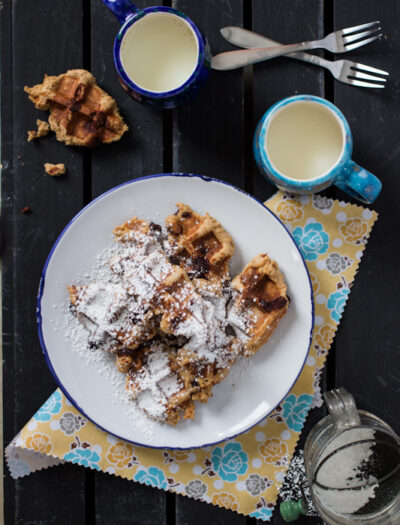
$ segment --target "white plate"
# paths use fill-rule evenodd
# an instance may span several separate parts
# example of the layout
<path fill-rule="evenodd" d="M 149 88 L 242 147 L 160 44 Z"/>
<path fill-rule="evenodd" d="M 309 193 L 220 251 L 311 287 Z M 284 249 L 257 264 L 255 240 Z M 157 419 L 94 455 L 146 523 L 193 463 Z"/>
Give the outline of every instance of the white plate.
<path fill-rule="evenodd" d="M 189 448 L 209 445 L 227 439 L 245 431 L 269 414 L 285 397 L 300 374 L 308 353 L 313 324 L 313 307 L 311 286 L 306 266 L 298 249 L 291 236 L 278 219 L 258 201 L 234 187 L 220 181 L 198 176 L 164 174 L 137 179 L 114 188 L 89 204 L 66 227 L 55 244 L 47 260 L 43 273 L 38 300 L 38 316 L 39 334 L 44 353 L 49 366 L 63 392 L 78 409 L 99 426 L 119 437 L 145 446 L 176 448 Z M 71 284 L 96 255 L 110 244 L 110 233 L 114 227 L 135 215 L 159 222 L 176 209 L 175 202 L 184 202 L 203 214 L 207 211 L 219 221 L 233 237 L 236 247 L 231 267 L 231 275 L 237 274 L 254 255 L 264 252 L 277 261 L 285 277 L 291 302 L 288 312 L 268 343 L 252 358 L 235 365 L 226 379 L 214 388 L 212 397 L 207 404 L 196 404 L 196 419 L 181 422 L 175 428 L 157 424 L 157 431 L 150 436 L 127 421 L 125 408 L 113 402 L 113 385 L 93 367 L 88 366 L 76 352 L 72 352 L 59 328 L 65 314 L 53 306 L 68 303 L 67 285 Z"/>

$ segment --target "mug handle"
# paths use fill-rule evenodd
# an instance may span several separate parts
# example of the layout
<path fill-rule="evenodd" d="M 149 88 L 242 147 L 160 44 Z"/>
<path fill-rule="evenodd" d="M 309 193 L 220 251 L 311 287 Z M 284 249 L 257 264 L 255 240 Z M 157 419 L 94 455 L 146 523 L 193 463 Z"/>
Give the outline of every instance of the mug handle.
<path fill-rule="evenodd" d="M 367 204 L 373 203 L 378 196 L 382 188 L 382 183 L 377 177 L 354 162 L 350 161 L 344 168 L 338 179 L 333 184 L 348 194 Z"/>
<path fill-rule="evenodd" d="M 124 23 L 127 18 L 134 13 L 139 10 L 134 3 L 129 0 L 103 0 L 103 2 L 112 12 L 116 16 L 120 23 Z"/>
<path fill-rule="evenodd" d="M 328 408 L 329 413 L 332 419 L 335 429 L 340 430 L 349 428 L 361 425 L 361 421 L 355 402 L 354 398 L 347 390 L 342 387 L 329 391 L 323 394 Z"/>

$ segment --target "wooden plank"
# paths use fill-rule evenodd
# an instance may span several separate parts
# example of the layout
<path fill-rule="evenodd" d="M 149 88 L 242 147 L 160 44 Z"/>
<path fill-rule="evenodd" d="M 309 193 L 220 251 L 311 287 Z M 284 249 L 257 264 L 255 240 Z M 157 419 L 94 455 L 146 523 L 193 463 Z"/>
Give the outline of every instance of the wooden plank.
<path fill-rule="evenodd" d="M 14 311 L 11 305 L 14 301 L 13 292 L 13 280 L 14 274 L 12 245 L 13 219 L 13 204 L 11 196 L 13 195 L 13 180 L 12 176 L 13 162 L 12 139 L 12 45 L 12 3 L 7 3 L 0 12 L 1 33 L 1 85 L 0 89 L 1 117 L 1 146 L 2 198 L 0 247 L 2 260 L 2 366 L 2 393 L 3 445 L 5 445 L 13 438 L 14 430 L 13 420 L 15 411 L 14 385 L 15 373 L 6 374 L 7 369 L 12 371 L 14 367 L 13 337 L 14 329 Z M 3 489 L 2 522 L 6 523 L 6 515 L 11 518 L 14 512 L 16 493 L 16 484 L 9 474 L 3 458 Z M 10 232 L 10 249 L 4 250 L 4 231 Z M 6 170 L 10 170 L 10 175 L 6 176 Z M 7 504 L 4 502 L 7 497 Z"/>
<path fill-rule="evenodd" d="M 267 109 L 280 99 L 297 94 L 305 93 L 324 96 L 325 90 L 325 78 L 322 70 L 311 65 L 287 59 L 282 57 L 263 64 L 255 65 L 250 73 L 252 88 L 247 90 L 252 98 L 249 104 L 251 113 L 246 144 L 246 148 L 251 151 L 253 136 L 257 123 Z M 310 38 L 320 38 L 324 33 L 324 2 L 320 0 L 306 0 L 295 2 L 288 0 L 270 0 L 266 2 L 262 0 L 253 0 L 251 17 L 252 29 L 257 32 L 282 43 L 290 43 Z M 276 191 L 275 187 L 268 182 L 258 170 L 250 153 L 249 171 L 253 174 L 248 188 L 259 200 L 264 201 Z M 312 411 L 306 422 L 299 444 L 300 449 L 304 446 L 305 438 L 313 426 L 326 412 L 324 407 Z M 279 502 L 271 520 L 271 524 L 283 524 L 279 512 Z M 248 524 L 262 524 L 260 520 L 248 519 Z M 326 384 L 326 372 L 322 379 L 323 389 Z M 298 523 L 309 523 L 309 518 L 304 518 Z"/>
<path fill-rule="evenodd" d="M 243 132 L 243 75 L 241 70 L 226 72 L 211 71 L 208 83 L 196 99 L 187 105 L 174 111 L 173 118 L 173 170 L 178 171 L 188 171 L 207 175 L 225 180 L 242 187 L 244 186 L 244 172 L 243 153 L 244 149 Z M 219 33 L 220 28 L 227 25 L 243 25 L 243 0 L 232 0 L 224 2 L 187 0 L 175 0 L 172 5 L 189 15 L 192 20 L 202 29 L 209 41 L 213 55 L 229 48 Z"/>
<path fill-rule="evenodd" d="M 6 445 L 57 386 L 45 364 L 38 341 L 35 317 L 36 295 L 43 264 L 54 241 L 67 222 L 82 206 L 83 183 L 82 161 L 80 152 L 57 142 L 54 137 L 42 139 L 37 143 L 26 143 L 26 130 L 35 129 L 36 118 L 46 118 L 36 110 L 23 91 L 23 86 L 41 82 L 45 74 L 59 74 L 69 68 L 81 66 L 82 17 L 80 0 L 70 0 L 67 4 L 59 0 L 37 0 L 34 9 L 28 1 L 17 0 L 3 4 L 3 57 L 10 53 L 3 65 L 2 77 L 5 99 L 2 126 L 3 150 L 2 197 L 5 226 L 3 241 L 4 295 L 4 386 L 4 435 Z M 6 474 L 5 491 L 5 523 L 83 523 L 85 515 L 84 488 L 84 472 L 71 466 L 64 466 L 33 475 L 15 482 Z M 56 180 L 44 175 L 43 162 L 66 162 L 68 174 Z M 25 216 L 19 211 L 25 206 L 29 206 L 33 213 Z M 68 35 L 59 29 L 68 27 Z"/>
<path fill-rule="evenodd" d="M 193 525 L 209 523 L 211 525 L 246 525 L 246 517 L 235 512 L 201 502 L 181 496 L 176 496 L 176 525 Z"/>
<path fill-rule="evenodd" d="M 324 75 L 323 70 L 312 65 L 282 57 L 253 66 L 253 81 L 252 98 L 253 114 L 251 140 L 258 122 L 267 109 L 280 99 L 297 94 L 312 94 L 324 97 Z M 323 0 L 303 0 L 294 2 L 290 0 L 252 0 L 252 30 L 282 43 L 289 43 L 322 37 L 324 32 L 323 27 Z M 253 160 L 252 165 L 252 193 L 261 200 L 265 200 L 277 190 L 261 175 Z"/>
<path fill-rule="evenodd" d="M 335 91 L 335 102 L 344 113 L 350 124 L 354 137 L 354 160 L 377 175 L 383 182 L 382 193 L 371 207 L 380 212 L 380 217 L 374 229 L 361 264 L 337 337 L 336 362 L 336 385 L 345 387 L 354 394 L 359 407 L 371 411 L 391 424 L 396 431 L 400 432 L 400 414 L 398 406 L 400 383 L 398 328 L 399 306 L 396 292 L 400 287 L 400 275 L 394 258 L 400 243 L 400 231 L 398 227 L 398 201 L 400 197 L 400 188 L 398 184 L 398 168 L 400 160 L 400 150 L 398 142 L 400 119 L 398 104 L 399 81 L 395 74 L 400 68 L 400 39 L 397 22 L 400 15 L 400 4 L 394 0 L 386 0 L 378 4 L 372 0 L 359 0 L 356 7 L 343 0 L 335 0 L 335 28 L 346 27 L 379 19 L 386 35 L 385 39 L 352 52 L 352 59 L 391 72 L 386 90 L 369 90 L 337 84 Z"/>
<path fill-rule="evenodd" d="M 116 185 L 131 179 L 154 173 L 163 173 L 163 112 L 155 110 L 137 102 L 127 95 L 119 84 L 113 62 L 113 47 L 114 39 L 119 28 L 119 23 L 110 11 L 98 0 L 91 0 L 91 68 L 99 83 L 106 91 L 116 99 L 122 114 L 130 129 L 119 142 L 92 150 L 92 198 Z M 141 0 L 140 4 L 142 8 L 155 4 L 150 0 Z"/>
<path fill-rule="evenodd" d="M 173 167 L 175 171 L 190 171 L 205 174 L 226 180 L 242 187 L 244 186 L 243 153 L 243 86 L 242 73 L 238 71 L 224 73 L 212 72 L 207 85 L 197 99 L 186 106 L 175 111 L 173 117 Z M 219 28 L 225 25 L 242 25 L 243 17 L 242 1 L 216 3 L 211 1 L 200 3 L 193 1 L 178 1 L 172 2 L 175 7 L 187 13 L 200 27 L 208 37 L 213 55 L 228 47 L 219 34 Z M 194 524 L 209 521 L 213 523 L 222 523 L 227 520 L 231 523 L 245 523 L 244 517 L 179 496 L 176 500 L 176 525 L 189 523 Z"/>
<path fill-rule="evenodd" d="M 95 524 L 120 525 L 132 524 L 137 525 L 158 524 L 162 525 L 167 523 L 166 516 L 166 499 L 164 491 L 155 488 L 149 487 L 121 478 L 101 473 L 97 473 L 95 479 Z"/>
<path fill-rule="evenodd" d="M 172 166 L 174 171 L 199 173 L 222 179 L 244 188 L 245 180 L 244 176 L 243 103 L 243 73 L 239 70 L 230 72 L 211 72 L 208 83 L 198 97 L 186 106 L 173 111 L 173 130 L 172 134 L 173 150 Z M 188 0 L 174 0 L 173 6 L 187 14 L 202 30 L 208 38 L 213 55 L 228 48 L 219 33 L 220 28 L 227 25 L 243 25 L 243 0 L 232 0 L 224 2 Z M 194 525 L 206 523 L 219 524 L 228 523 L 245 525 L 246 517 L 183 497 L 176 497 L 176 525 Z"/>
<path fill-rule="evenodd" d="M 116 99 L 122 114 L 130 129 L 119 142 L 91 150 L 91 199 L 116 185 L 131 179 L 154 173 L 160 173 L 164 171 L 163 113 L 138 103 L 128 96 L 119 85 L 114 67 L 112 54 L 114 38 L 119 28 L 119 23 L 109 10 L 98 0 L 91 0 L 91 69 L 101 86 Z M 167 498 L 173 496 L 158 490 L 112 476 L 94 473 L 94 485 L 93 489 L 95 516 L 97 525 L 113 523 L 115 525 L 130 523 L 137 525 L 145 525 L 149 523 L 166 524 Z M 141 0 L 139 4 L 141 8 L 154 5 L 152 0 Z"/>

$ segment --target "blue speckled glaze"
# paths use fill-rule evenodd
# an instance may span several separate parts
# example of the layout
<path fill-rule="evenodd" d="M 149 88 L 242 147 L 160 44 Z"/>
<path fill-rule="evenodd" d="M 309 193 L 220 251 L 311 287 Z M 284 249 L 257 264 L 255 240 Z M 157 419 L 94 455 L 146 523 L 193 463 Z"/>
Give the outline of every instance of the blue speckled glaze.
<path fill-rule="evenodd" d="M 114 14 L 122 24 L 114 43 L 114 62 L 117 72 L 119 80 L 124 90 L 134 99 L 152 106 L 158 109 L 172 109 L 185 103 L 194 97 L 207 81 L 211 66 L 211 56 L 210 47 L 207 40 L 196 24 L 182 12 L 172 8 L 159 6 L 146 8 L 141 10 L 128 0 L 102 0 L 105 4 Z M 197 39 L 198 45 L 198 58 L 196 67 L 192 74 L 184 84 L 173 90 L 164 92 L 154 92 L 146 90 L 138 86 L 124 71 L 120 58 L 120 50 L 123 38 L 127 30 L 136 22 L 144 16 L 156 12 L 170 13 L 181 18 L 190 25 Z"/>
<path fill-rule="evenodd" d="M 372 203 L 380 193 L 382 184 L 376 176 L 359 166 L 351 160 L 353 145 L 351 130 L 345 117 L 337 107 L 325 99 L 311 95 L 298 95 L 283 99 L 272 106 L 262 117 L 256 129 L 253 144 L 253 150 L 256 163 L 263 175 L 281 190 L 297 194 L 306 194 L 319 192 L 333 184 L 350 195 L 365 203 Z M 340 122 L 344 136 L 344 142 L 341 156 L 333 168 L 328 172 L 313 180 L 296 180 L 286 177 L 275 169 L 269 159 L 266 150 L 266 136 L 269 124 L 274 116 L 279 110 L 288 105 L 300 102 L 309 102 L 321 104 L 333 113 Z"/>

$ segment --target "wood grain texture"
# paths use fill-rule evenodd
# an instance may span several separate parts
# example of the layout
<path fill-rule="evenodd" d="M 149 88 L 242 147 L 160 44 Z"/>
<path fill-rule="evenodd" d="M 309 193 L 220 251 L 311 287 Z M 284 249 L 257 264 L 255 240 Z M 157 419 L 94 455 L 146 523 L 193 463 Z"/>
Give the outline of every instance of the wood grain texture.
<path fill-rule="evenodd" d="M 249 105 L 251 109 L 251 123 L 248 127 L 248 139 L 247 148 L 251 150 L 254 131 L 261 117 L 269 107 L 279 100 L 288 96 L 306 93 L 324 97 L 325 91 L 325 78 L 323 70 L 314 66 L 291 60 L 283 57 L 255 65 L 249 73 L 251 80 L 251 89 L 247 89 L 252 99 Z M 294 42 L 322 37 L 324 33 L 324 2 L 320 0 L 305 0 L 293 2 L 293 0 L 253 0 L 251 16 L 252 30 L 282 43 L 288 44 Z M 259 171 L 250 155 L 249 168 L 250 176 L 249 189 L 259 200 L 264 201 L 276 191 L 275 187 L 268 182 Z M 304 445 L 305 438 L 313 426 L 325 413 L 325 408 L 313 410 L 306 422 L 299 447 Z M 279 513 L 279 502 L 271 520 L 272 524 L 280 525 L 284 523 Z M 262 521 L 248 518 L 248 525 L 256 523 L 262 525 Z M 297 522 L 306 524 L 310 522 L 309 517 L 304 517 Z M 322 385 L 326 385 L 326 374 L 324 373 Z"/>
<path fill-rule="evenodd" d="M 399 308 L 396 296 L 400 287 L 399 260 L 400 233 L 398 216 L 400 193 L 398 181 L 398 169 L 400 161 L 399 131 L 400 127 L 400 115 L 398 109 L 400 82 L 398 72 L 400 68 L 400 37 L 399 28 L 400 4 L 394 0 L 385 0 L 379 3 L 365 0 L 358 0 L 356 9 L 344 0 L 335 0 L 335 26 L 340 27 L 352 26 L 358 23 L 380 19 L 386 38 L 361 48 L 351 54 L 354 60 L 389 71 L 390 76 L 386 90 L 351 89 L 347 86 L 337 85 L 335 92 L 335 102 L 347 118 L 352 129 L 354 138 L 354 160 L 377 175 L 383 181 L 383 191 L 372 206 L 380 215 L 369 242 L 337 335 L 336 354 L 336 385 L 345 387 L 354 394 L 359 407 L 370 411 L 386 420 L 396 431 L 400 432 L 400 411 L 398 402 L 400 390 L 400 349 L 398 331 Z"/>
<path fill-rule="evenodd" d="M 3 52 L 11 51 L 10 70 L 3 72 L 3 86 L 10 87 L 6 120 L 2 120 L 2 136 L 5 147 L 3 151 L 3 212 L 8 216 L 3 239 L 4 294 L 4 393 L 5 445 L 10 440 L 54 390 L 56 385 L 45 363 L 38 340 L 35 316 L 36 296 L 42 268 L 50 248 L 65 225 L 81 207 L 83 202 L 83 175 L 81 154 L 77 149 L 67 148 L 52 137 L 47 137 L 36 142 L 27 144 L 27 130 L 36 128 L 36 119 L 46 117 L 35 109 L 23 90 L 24 85 L 32 85 L 43 81 L 44 74 L 59 74 L 70 68 L 81 66 L 82 19 L 80 0 L 70 0 L 67 4 L 59 0 L 37 0 L 34 10 L 28 1 L 18 0 L 3 4 L 3 10 L 13 9 L 9 12 L 8 25 L 4 29 Z M 7 475 L 5 487 L 5 523 L 61 523 L 65 520 L 78 524 L 84 522 L 85 508 L 84 490 L 86 473 L 69 465 L 13 482 Z M 68 171 L 67 175 L 56 180 L 44 174 L 44 162 L 65 162 Z M 19 210 L 28 205 L 33 212 L 25 216 Z M 60 20 L 69 30 L 69 36 L 60 30 Z"/>
<path fill-rule="evenodd" d="M 136 102 L 124 92 L 118 81 L 113 61 L 113 48 L 114 40 L 120 24 L 110 11 L 98 0 L 92 0 L 90 14 L 91 27 L 90 58 L 90 67 L 99 84 L 116 99 L 122 115 L 130 129 L 119 142 L 91 150 L 91 199 L 116 185 L 131 179 L 165 171 L 164 166 L 163 113 Z M 94 472 L 94 484 L 92 493 L 96 524 L 100 525 L 133 523 L 137 525 L 146 525 L 150 523 L 166 524 L 166 516 L 167 498 L 174 498 L 171 494 L 122 479 Z M 155 5 L 151 0 L 140 1 L 140 8 Z"/>
<path fill-rule="evenodd" d="M 227 181 L 243 188 L 245 183 L 244 162 L 244 137 L 243 133 L 244 105 L 243 71 L 238 70 L 229 72 L 212 71 L 208 83 L 198 97 L 186 106 L 173 111 L 172 150 L 172 163 L 174 171 L 200 173 Z M 213 55 L 229 47 L 219 34 L 219 28 L 228 25 L 243 25 L 243 0 L 226 0 L 219 2 L 208 0 L 200 2 L 196 0 L 173 0 L 173 7 L 185 12 L 201 29 L 207 35 Z M 189 498 L 176 497 L 176 525 L 194 525 L 208 523 L 218 524 L 227 523 L 245 525 L 246 517 L 208 505 L 203 505 Z"/>
<path fill-rule="evenodd" d="M 280 99 L 297 94 L 311 94 L 324 96 L 324 74 L 321 68 L 308 64 L 282 57 L 253 66 L 252 93 L 252 136 L 260 119 L 267 109 Z M 308 39 L 316 39 L 322 37 L 324 32 L 323 25 L 323 0 L 303 0 L 299 1 L 287 0 L 252 0 L 252 30 L 282 43 L 287 44 Z M 252 193 L 261 200 L 265 200 L 277 190 L 261 174 L 252 160 Z"/>
<path fill-rule="evenodd" d="M 38 342 L 34 314 L 35 298 L 42 266 L 57 235 L 73 215 L 91 199 L 119 183 L 151 173 L 174 170 L 202 173 L 234 183 L 264 200 L 276 190 L 266 182 L 253 163 L 251 147 L 254 130 L 263 113 L 276 101 L 291 94 L 313 93 L 333 100 L 346 115 L 354 133 L 354 160 L 377 174 L 384 183 L 383 193 L 372 207 L 382 214 L 375 227 L 354 286 L 322 380 L 323 389 L 343 385 L 355 394 L 358 405 L 379 415 L 400 432 L 400 415 L 397 401 L 400 389 L 399 348 L 397 333 L 399 276 L 397 270 L 400 238 L 397 211 L 400 194 L 396 179 L 400 157 L 399 138 L 400 118 L 398 111 L 400 56 L 399 8 L 397 0 L 360 0 L 202 0 L 164 0 L 185 12 L 205 31 L 214 54 L 231 48 L 218 33 L 224 25 L 241 25 L 285 43 L 322 36 L 333 28 L 345 27 L 380 18 L 388 38 L 352 53 L 351 58 L 392 72 L 387 89 L 377 92 L 353 88 L 334 82 L 329 74 L 311 65 L 280 58 L 242 71 L 214 72 L 201 94 L 184 108 L 162 113 L 134 102 L 119 86 L 112 60 L 113 41 L 120 24 L 99 0 L 36 0 L 34 9 L 28 0 L 4 2 L 1 10 L 2 68 L 2 222 L 4 403 L 4 442 L 8 443 L 56 386 L 45 365 Z M 65 465 L 33 474 L 16 482 L 5 474 L 5 523 L 43 524 L 188 525 L 212 524 L 259 525 L 263 523 L 213 506 L 72 465 Z M 115 97 L 130 130 L 119 143 L 84 151 L 57 143 L 54 137 L 26 144 L 26 133 L 41 116 L 28 100 L 22 86 L 40 82 L 45 74 L 59 74 L 69 68 L 83 67 L 91 69 L 101 86 Z M 43 162 L 65 162 L 69 173 L 58 181 L 43 175 Z M 301 448 L 310 429 L 325 413 L 325 408 L 312 411 L 299 442 Z M 303 517 L 297 523 L 306 525 L 319 524 L 319 519 Z M 270 524 L 284 525 L 277 509 Z M 351 200 L 337 190 L 328 190 L 328 195 Z M 25 204 L 33 208 L 31 216 L 19 213 Z M 152 0 L 138 0 L 139 7 L 153 6 Z"/>
<path fill-rule="evenodd" d="M 90 16 L 91 20 L 91 68 L 100 85 L 111 95 L 116 98 L 122 116 L 130 128 L 124 135 L 119 142 L 93 149 L 91 153 L 92 179 L 92 198 L 116 185 L 131 179 L 155 173 L 163 172 L 164 145 L 163 140 L 163 113 L 135 101 L 123 90 L 118 80 L 113 61 L 113 48 L 114 40 L 120 26 L 119 22 L 100 0 L 92 0 Z M 154 2 L 147 0 L 140 0 L 140 7 L 152 6 Z"/>
<path fill-rule="evenodd" d="M 219 525 L 246 525 L 246 517 L 235 512 L 204 503 L 182 496 L 176 496 L 176 516 L 175 520 L 176 525 L 202 525 L 206 524 Z"/>
<path fill-rule="evenodd" d="M 244 182 L 243 95 L 243 71 L 238 70 L 227 72 L 212 71 L 207 84 L 197 98 L 187 105 L 173 112 L 173 167 L 175 171 L 198 173 L 225 180 L 243 188 Z M 226 0 L 218 2 L 211 0 L 173 0 L 173 6 L 183 11 L 198 25 L 208 38 L 212 53 L 215 54 L 229 48 L 219 33 L 219 29 L 226 25 L 242 25 L 243 17 L 243 0 Z"/>

